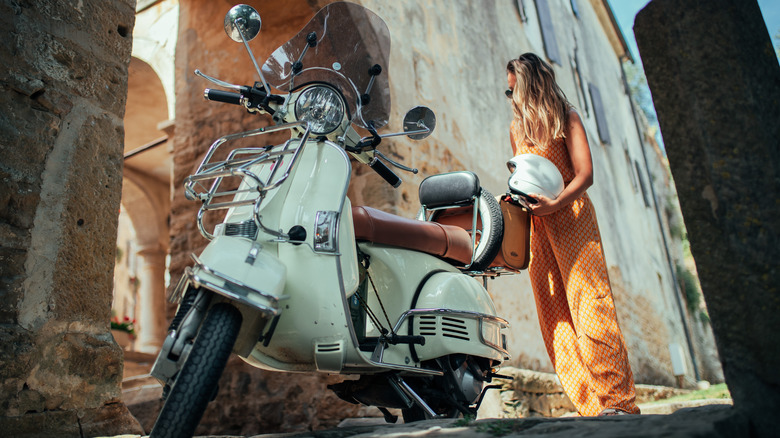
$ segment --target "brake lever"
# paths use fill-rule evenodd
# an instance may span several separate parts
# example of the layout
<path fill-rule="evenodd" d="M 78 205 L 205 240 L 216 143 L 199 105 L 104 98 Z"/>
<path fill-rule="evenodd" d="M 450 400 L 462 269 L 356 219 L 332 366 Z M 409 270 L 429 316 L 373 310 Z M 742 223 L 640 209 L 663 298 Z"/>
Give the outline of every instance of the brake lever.
<path fill-rule="evenodd" d="M 379 151 L 375 150 L 374 153 L 380 158 L 398 168 L 402 170 L 415 174 L 419 173 L 417 168 L 411 168 L 401 164 L 389 158 L 385 155 Z"/>
<path fill-rule="evenodd" d="M 225 88 L 233 89 L 238 91 L 242 91 L 242 86 L 228 83 L 219 79 L 209 76 L 203 73 L 199 69 L 195 69 L 194 74 L 204 78 L 215 84 Z"/>

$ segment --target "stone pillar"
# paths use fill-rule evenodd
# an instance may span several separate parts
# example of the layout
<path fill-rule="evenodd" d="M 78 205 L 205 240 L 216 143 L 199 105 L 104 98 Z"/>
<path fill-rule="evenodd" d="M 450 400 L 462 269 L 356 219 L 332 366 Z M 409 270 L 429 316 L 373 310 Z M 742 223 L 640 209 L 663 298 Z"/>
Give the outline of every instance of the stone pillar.
<path fill-rule="evenodd" d="M 23 1 L 7 0 L 0 2 L 0 26 L 3 30 L 3 42 L 0 46 L 0 222 L 0 430 L 3 436 L 80 437 L 144 432 L 120 400 L 122 353 L 110 334 L 109 325 L 118 213 L 120 199 L 123 139 L 123 118 L 134 21 L 135 0 L 63 2 L 54 0 Z"/>
<path fill-rule="evenodd" d="M 124 170 L 124 178 L 122 202 L 133 224 L 136 234 L 136 241 L 139 248 L 136 252 L 138 286 L 135 298 L 135 311 L 137 339 L 133 349 L 140 352 L 156 354 L 164 339 L 167 329 L 167 306 L 165 284 L 166 262 L 169 234 L 167 220 L 170 210 L 170 198 L 169 185 L 145 174 L 134 170 L 126 166 Z"/>
<path fill-rule="evenodd" d="M 143 248 L 137 252 L 138 258 L 137 276 L 140 286 L 136 304 L 137 336 L 134 346 L 134 350 L 143 353 L 156 354 L 164 341 L 167 327 L 166 309 L 165 264 L 166 251 L 158 247 Z"/>
<path fill-rule="evenodd" d="M 654 0 L 637 15 L 634 30 L 658 116 L 698 271 L 728 385 L 733 397 L 736 409 L 749 417 L 758 435 L 771 437 L 776 431 L 776 418 L 770 413 L 780 411 L 780 336 L 780 272 L 777 268 L 780 257 L 780 155 L 780 68 L 756 0 Z"/>

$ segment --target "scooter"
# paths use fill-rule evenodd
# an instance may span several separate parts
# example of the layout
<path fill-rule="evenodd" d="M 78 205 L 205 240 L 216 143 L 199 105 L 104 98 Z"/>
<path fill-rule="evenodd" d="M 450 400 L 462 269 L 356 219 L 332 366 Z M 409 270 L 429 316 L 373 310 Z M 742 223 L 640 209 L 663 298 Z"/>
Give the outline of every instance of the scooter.
<path fill-rule="evenodd" d="M 191 437 L 210 400 L 215 397 L 219 380 L 231 352 L 257 368 L 286 372 L 317 372 L 357 376 L 329 387 L 345 401 L 378 407 L 389 422 L 398 419 L 389 409 L 400 409 L 405 421 L 475 414 L 500 365 L 510 357 L 506 349 L 506 320 L 497 316 L 483 279 L 511 269 L 496 261 L 502 243 L 503 216 L 496 199 L 480 187 L 477 175 L 466 171 L 430 176 L 420 184 L 420 216 L 412 220 L 367 207 L 353 207 L 346 194 L 353 164 L 369 166 L 395 188 L 402 182 L 386 163 L 407 171 L 416 171 L 393 161 L 376 149 L 385 138 L 402 135 L 423 140 L 435 129 L 435 115 L 429 108 L 415 107 L 405 115 L 402 133 L 378 134 L 389 117 L 390 101 L 387 73 L 390 42 L 389 30 L 381 18 L 361 5 L 337 1 L 322 8 L 296 36 L 275 51 L 261 68 L 248 45 L 261 28 L 258 12 L 245 4 L 233 7 L 225 17 L 225 29 L 230 38 L 243 44 L 261 80 L 252 85 L 236 85 L 195 72 L 224 89 L 205 89 L 207 100 L 237 105 L 252 113 L 270 115 L 271 126 L 227 135 L 212 143 L 196 172 L 185 180 L 185 197 L 201 203 L 196 222 L 209 243 L 185 271 L 169 298 L 179 306 L 151 373 L 164 384 L 164 404 L 150 436 L 155 437 Z M 280 144 L 264 144 L 262 136 L 287 131 L 290 139 Z M 207 217 L 221 214 L 225 219 L 209 230 Z"/>

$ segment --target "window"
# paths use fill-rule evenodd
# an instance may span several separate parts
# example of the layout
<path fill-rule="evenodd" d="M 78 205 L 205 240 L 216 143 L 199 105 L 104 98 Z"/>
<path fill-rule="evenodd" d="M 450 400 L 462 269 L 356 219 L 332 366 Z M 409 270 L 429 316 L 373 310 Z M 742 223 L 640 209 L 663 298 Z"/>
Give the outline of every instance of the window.
<path fill-rule="evenodd" d="M 524 0 L 516 0 L 516 6 L 522 22 L 527 22 L 528 20 L 525 10 Z"/>
<path fill-rule="evenodd" d="M 577 94 L 581 109 L 584 113 L 586 117 L 590 117 L 590 113 L 585 90 L 585 85 L 579 66 L 578 50 L 575 48 L 573 57 L 570 57 L 570 62 L 572 71 L 577 89 Z"/>
<path fill-rule="evenodd" d="M 638 192 L 637 181 L 638 175 L 637 175 L 634 167 L 632 164 L 632 160 L 629 154 L 627 147 L 625 139 L 623 143 L 626 163 L 626 167 L 628 171 L 634 193 Z"/>
<path fill-rule="evenodd" d="M 536 0 L 536 7 L 541 29 L 546 55 L 549 60 L 562 66 L 561 58 L 559 52 L 550 10 L 548 0 Z"/>
<path fill-rule="evenodd" d="M 596 120 L 599 137 L 602 143 L 609 144 L 610 140 L 608 125 L 603 103 L 600 94 L 599 89 L 593 84 L 589 82 L 589 91 L 594 113 Z"/>
<path fill-rule="evenodd" d="M 642 174 L 638 163 L 635 159 L 634 164 L 635 168 L 643 196 L 643 199 L 646 206 L 648 209 L 650 206 L 650 202 L 649 197 L 645 183 L 644 179 L 642 178 Z"/>
<path fill-rule="evenodd" d="M 571 9 L 574 16 L 578 18 L 579 18 L 579 11 L 578 9 L 577 0 L 570 0 Z"/>

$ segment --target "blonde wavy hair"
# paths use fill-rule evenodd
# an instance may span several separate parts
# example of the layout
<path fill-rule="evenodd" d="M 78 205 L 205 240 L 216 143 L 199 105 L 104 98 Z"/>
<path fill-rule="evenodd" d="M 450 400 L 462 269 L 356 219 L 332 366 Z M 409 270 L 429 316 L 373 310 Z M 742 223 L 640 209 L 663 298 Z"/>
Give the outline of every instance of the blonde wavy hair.
<path fill-rule="evenodd" d="M 550 65 L 533 53 L 525 53 L 517 58 L 509 61 L 506 68 L 508 73 L 513 73 L 517 79 L 511 94 L 513 116 L 518 120 L 524 138 L 516 139 L 521 141 L 525 140 L 538 147 L 543 147 L 558 138 L 565 138 L 565 129 L 568 113 L 572 106 L 561 89 L 556 83 L 554 70 Z"/>

